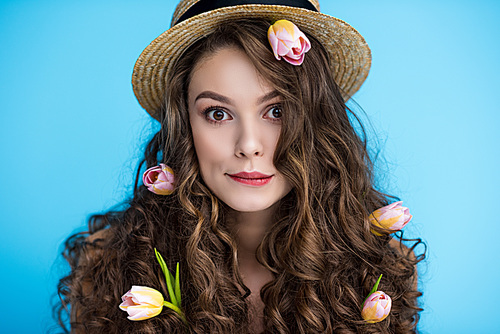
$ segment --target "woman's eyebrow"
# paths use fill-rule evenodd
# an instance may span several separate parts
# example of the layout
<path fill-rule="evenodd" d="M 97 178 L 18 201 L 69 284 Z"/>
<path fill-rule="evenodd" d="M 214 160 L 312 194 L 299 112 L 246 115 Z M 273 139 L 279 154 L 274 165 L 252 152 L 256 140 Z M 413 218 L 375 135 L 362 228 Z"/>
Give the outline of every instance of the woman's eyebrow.
<path fill-rule="evenodd" d="M 212 91 L 204 91 L 198 95 L 195 100 L 195 102 L 199 99 L 204 98 L 208 98 L 224 103 L 229 104 L 233 104 L 233 101 L 229 98 L 220 94 L 216 93 Z M 264 96 L 258 99 L 258 104 L 261 104 L 276 97 L 280 95 L 278 91 L 274 90 L 264 95 Z"/>
<path fill-rule="evenodd" d="M 265 102 L 274 98 L 280 95 L 278 91 L 274 90 L 261 97 L 258 101 L 258 104 L 266 103 Z"/>
<path fill-rule="evenodd" d="M 208 98 L 219 101 L 220 102 L 228 104 L 232 104 L 232 100 L 227 97 L 224 96 L 219 94 L 212 91 L 204 91 L 198 95 L 195 100 L 195 102 L 199 99 L 204 98 Z"/>

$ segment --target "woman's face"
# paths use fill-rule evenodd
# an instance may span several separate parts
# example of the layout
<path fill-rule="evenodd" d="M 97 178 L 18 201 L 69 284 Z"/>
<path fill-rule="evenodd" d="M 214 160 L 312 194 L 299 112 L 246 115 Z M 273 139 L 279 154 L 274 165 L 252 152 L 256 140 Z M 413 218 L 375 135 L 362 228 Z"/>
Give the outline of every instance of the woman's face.
<path fill-rule="evenodd" d="M 291 186 L 276 169 L 272 162 L 281 127 L 281 116 L 280 97 L 270 84 L 260 77 L 250 60 L 241 50 L 234 48 L 223 48 L 208 57 L 203 58 L 194 68 L 188 90 L 188 107 L 195 148 L 203 180 L 216 196 L 234 210 L 242 212 L 254 212 L 266 209 L 282 198 L 291 190 Z"/>

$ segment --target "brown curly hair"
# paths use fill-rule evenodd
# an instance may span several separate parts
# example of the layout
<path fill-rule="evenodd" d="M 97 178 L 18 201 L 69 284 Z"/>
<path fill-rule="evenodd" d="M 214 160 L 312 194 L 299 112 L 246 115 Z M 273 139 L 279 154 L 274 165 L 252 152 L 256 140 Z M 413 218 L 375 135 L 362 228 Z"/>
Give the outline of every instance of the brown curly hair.
<path fill-rule="evenodd" d="M 312 46 L 302 66 L 292 66 L 274 58 L 266 38 L 270 22 L 263 20 L 237 20 L 220 26 L 216 32 L 197 42 L 180 58 L 170 76 L 160 121 L 161 129 L 147 145 L 144 158 L 138 168 L 133 197 L 124 209 L 90 217 L 88 232 L 74 235 L 66 241 L 64 255 L 71 267 L 69 275 L 61 279 L 58 288 L 61 301 L 55 313 L 66 333 L 64 317 L 70 307 L 71 330 L 75 332 L 102 333 L 247 333 L 249 326 L 249 290 L 244 284 L 237 265 L 237 247 L 224 221 L 229 208 L 211 193 L 201 178 L 189 123 L 187 104 L 187 88 L 193 66 L 203 57 L 225 47 L 237 47 L 246 53 L 262 77 L 269 81 L 282 96 L 284 113 L 282 127 L 273 162 L 276 168 L 294 187 L 280 202 L 274 223 L 260 244 L 256 255 L 259 262 L 273 273 L 273 280 L 260 289 L 264 308 L 265 333 L 415 333 L 420 310 L 417 299 L 422 294 L 416 290 L 416 265 L 425 255 L 415 256 L 413 250 L 422 241 L 416 238 L 409 248 L 388 234 L 379 237 L 371 233 L 368 214 L 395 199 L 378 191 L 374 187 L 373 166 L 368 153 L 364 130 L 359 136 L 351 123 L 358 119 L 346 106 L 340 90 L 334 81 L 326 52 L 320 44 L 308 33 Z M 170 269 L 179 261 L 182 274 L 183 307 L 188 323 L 188 327 L 168 308 L 159 315 L 146 321 L 130 321 L 118 307 L 122 295 L 134 285 L 150 286 L 167 295 L 164 279 L 154 254 L 155 246 L 163 255 Z M 392 297 L 392 311 L 386 320 L 375 324 L 366 324 L 360 316 L 360 306 L 380 274 L 384 277 L 379 288 Z M 141 170 L 162 162 L 168 164 L 176 173 L 176 190 L 171 196 L 159 196 L 148 191 L 140 182 Z"/>

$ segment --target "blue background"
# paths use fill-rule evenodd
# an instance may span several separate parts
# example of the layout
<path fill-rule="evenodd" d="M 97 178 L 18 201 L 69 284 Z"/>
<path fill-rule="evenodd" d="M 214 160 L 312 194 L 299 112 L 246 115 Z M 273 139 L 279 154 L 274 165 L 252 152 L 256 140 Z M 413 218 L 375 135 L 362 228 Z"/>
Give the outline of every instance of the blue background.
<path fill-rule="evenodd" d="M 6 333 L 35 333 L 48 331 L 52 325 L 49 300 L 65 267 L 58 257 L 63 240 L 71 233 L 83 227 L 89 214 L 104 210 L 126 198 L 130 191 L 141 147 L 155 126 L 135 100 L 130 84 L 132 67 L 143 48 L 168 27 L 176 1 L 18 0 L 0 2 L 0 208 L 1 212 L 0 257 L 2 297 L 0 331 Z M 428 259 L 420 267 L 421 287 L 424 291 L 421 331 L 429 333 L 498 333 L 497 290 L 500 272 L 498 204 L 499 120 L 500 1 L 447 1 L 395 1 L 350 0 L 322 2 L 322 11 L 345 20 L 361 32 L 372 49 L 373 63 L 369 77 L 355 98 L 369 116 L 383 154 L 384 188 L 399 196 L 411 210 L 415 220 L 405 229 L 408 236 L 421 236 L 428 244 Z"/>

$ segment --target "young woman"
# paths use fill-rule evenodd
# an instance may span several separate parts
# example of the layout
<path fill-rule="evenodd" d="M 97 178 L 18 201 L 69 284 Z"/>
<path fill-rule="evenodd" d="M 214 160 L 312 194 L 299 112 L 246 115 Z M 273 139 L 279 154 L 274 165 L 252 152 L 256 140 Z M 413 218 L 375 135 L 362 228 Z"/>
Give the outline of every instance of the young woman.
<path fill-rule="evenodd" d="M 372 167 L 365 143 L 354 129 L 345 103 L 366 78 L 370 64 L 370 52 L 361 36 L 344 22 L 320 13 L 317 1 L 184 1 L 180 2 L 174 14 L 172 27 L 148 46 L 137 62 L 133 76 L 134 90 L 142 106 L 161 123 L 161 129 L 146 146 L 143 164 L 138 169 L 134 194 L 126 209 L 92 216 L 88 233 L 73 235 L 66 243 L 65 256 L 72 268 L 71 273 L 60 281 L 59 291 L 63 301 L 58 317 L 70 306 L 71 332 L 82 333 L 414 333 L 420 309 L 417 302 L 416 264 L 423 256 L 416 258 L 412 250 L 420 241 L 408 248 L 389 234 L 390 230 L 377 226 L 371 213 L 393 201 L 374 188 Z M 371 299 L 365 299 L 381 274 L 379 289 L 391 298 L 378 319 L 368 319 L 364 311 Z M 157 250 L 173 273 L 178 263 L 180 277 L 171 277 L 157 261 Z M 168 281 L 179 283 L 183 303 L 175 303 Z M 159 296 L 178 306 L 154 307 L 152 300 Z M 147 301 L 140 301 L 141 290 L 146 292 Z M 131 312 L 137 306 L 142 313 Z M 147 167 L 142 183 L 140 176 Z"/>

